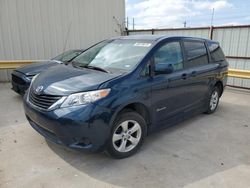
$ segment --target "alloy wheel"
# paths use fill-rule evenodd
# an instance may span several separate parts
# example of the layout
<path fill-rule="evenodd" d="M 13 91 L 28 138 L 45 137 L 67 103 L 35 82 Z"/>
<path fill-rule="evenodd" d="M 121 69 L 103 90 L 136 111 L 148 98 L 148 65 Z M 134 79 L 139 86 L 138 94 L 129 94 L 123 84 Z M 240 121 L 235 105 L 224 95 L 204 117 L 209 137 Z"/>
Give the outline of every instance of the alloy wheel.
<path fill-rule="evenodd" d="M 118 125 L 113 134 L 112 138 L 112 142 L 115 149 L 119 152 L 128 152 L 135 148 L 137 146 L 140 141 L 142 135 L 142 131 L 141 127 L 137 121 L 133 120 L 127 120 Z"/>
<path fill-rule="evenodd" d="M 218 104 L 219 99 L 219 95 L 217 90 L 214 90 L 214 91 L 211 96 L 210 101 L 210 109 L 211 111 L 215 110 Z"/>

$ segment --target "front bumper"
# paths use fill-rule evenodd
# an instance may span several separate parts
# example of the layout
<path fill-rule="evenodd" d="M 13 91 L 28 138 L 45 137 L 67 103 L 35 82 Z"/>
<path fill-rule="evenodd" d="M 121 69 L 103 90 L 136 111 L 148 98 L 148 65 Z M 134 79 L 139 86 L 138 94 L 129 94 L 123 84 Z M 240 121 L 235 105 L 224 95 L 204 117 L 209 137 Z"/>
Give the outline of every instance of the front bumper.
<path fill-rule="evenodd" d="M 13 71 L 12 74 L 12 81 L 11 79 L 12 86 L 12 90 L 13 90 L 19 94 L 24 95 L 26 90 L 29 88 L 30 83 L 30 79 L 28 78 L 23 74 L 19 72 L 15 71 Z"/>
<path fill-rule="evenodd" d="M 38 132 L 48 140 L 52 142 L 66 146 L 70 148 L 81 150 L 98 151 L 102 151 L 104 150 L 110 134 L 110 130 L 109 121 L 112 114 L 110 110 L 106 108 L 97 105 L 91 104 L 83 106 L 79 106 L 64 108 L 60 108 L 50 111 L 42 111 L 38 109 L 31 105 L 27 100 L 27 94 L 24 98 L 24 107 L 26 116 L 31 126 Z"/>
<path fill-rule="evenodd" d="M 12 90 L 21 95 L 24 95 L 26 90 L 29 88 L 29 85 L 22 85 L 12 81 Z"/>

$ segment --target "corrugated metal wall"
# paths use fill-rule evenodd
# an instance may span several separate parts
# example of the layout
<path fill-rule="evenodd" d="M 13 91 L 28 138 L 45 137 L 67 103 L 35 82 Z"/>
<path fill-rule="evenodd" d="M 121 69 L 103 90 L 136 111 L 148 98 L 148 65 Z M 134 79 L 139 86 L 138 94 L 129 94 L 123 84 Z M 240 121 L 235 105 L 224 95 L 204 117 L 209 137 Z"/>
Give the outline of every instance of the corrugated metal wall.
<path fill-rule="evenodd" d="M 7 82 L 11 81 L 11 74 L 12 70 L 10 69 L 8 70 L 0 70 L 0 82 Z"/>
<path fill-rule="evenodd" d="M 227 58 L 231 68 L 235 69 L 250 70 L 250 59 L 240 59 L 240 57 L 250 57 L 250 26 L 242 26 L 220 27 L 214 27 L 213 32 L 213 40 L 219 41 L 226 56 L 233 56 L 239 58 Z M 175 29 L 168 29 L 142 30 L 128 31 L 129 35 L 148 34 L 155 34 L 171 36 L 190 36 L 195 37 L 210 38 L 210 27 L 205 27 L 203 28 L 197 28 Z M 228 83 L 230 85 L 242 87 L 250 88 L 250 80 L 237 78 L 229 78 Z"/>
<path fill-rule="evenodd" d="M 250 57 L 250 26 L 241 28 L 243 27 L 233 28 L 235 27 L 220 28 L 214 29 L 213 35 L 213 39 L 219 41 L 223 49 L 226 56 L 246 57 Z M 235 69 L 250 70 L 250 59 L 246 60 L 246 59 L 227 58 L 231 68 Z M 228 83 L 230 85 L 238 86 L 243 87 L 250 88 L 250 80 L 237 78 L 229 78 Z"/>
<path fill-rule="evenodd" d="M 57 55 L 63 51 L 68 49 L 85 48 L 101 40 L 115 36 L 120 35 L 116 20 L 113 17 L 123 24 L 125 17 L 125 0 L 0 0 L 0 60 L 33 59 L 49 59 Z"/>

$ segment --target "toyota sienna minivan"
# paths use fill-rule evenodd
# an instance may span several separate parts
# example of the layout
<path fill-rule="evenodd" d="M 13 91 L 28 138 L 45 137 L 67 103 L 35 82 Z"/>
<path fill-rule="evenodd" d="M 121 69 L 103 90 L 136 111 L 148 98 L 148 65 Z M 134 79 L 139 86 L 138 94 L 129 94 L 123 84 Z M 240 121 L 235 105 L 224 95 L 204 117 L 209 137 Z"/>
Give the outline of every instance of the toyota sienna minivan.
<path fill-rule="evenodd" d="M 125 158 L 135 153 L 141 146 L 146 136 L 152 132 L 170 126 L 199 113 L 211 114 L 216 110 L 227 80 L 228 64 L 218 42 L 199 38 L 181 37 L 170 37 L 153 35 L 151 36 L 126 36 L 103 41 L 91 47 L 75 58 L 71 64 L 53 67 L 33 78 L 31 85 L 25 95 L 24 102 L 25 114 L 32 127 L 47 139 L 55 143 L 64 145 L 74 149 L 96 151 L 103 151 L 116 158 Z"/>

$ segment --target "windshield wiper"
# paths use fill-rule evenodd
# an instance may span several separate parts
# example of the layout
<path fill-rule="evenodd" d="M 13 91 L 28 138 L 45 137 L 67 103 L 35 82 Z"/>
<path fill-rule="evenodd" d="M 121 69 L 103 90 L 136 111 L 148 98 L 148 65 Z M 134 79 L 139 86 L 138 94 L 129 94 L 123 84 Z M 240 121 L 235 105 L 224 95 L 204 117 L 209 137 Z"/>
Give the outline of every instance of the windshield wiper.
<path fill-rule="evenodd" d="M 91 69 L 100 71 L 108 73 L 109 73 L 111 72 L 103 68 L 95 66 L 89 65 L 82 65 L 77 62 L 73 61 L 71 61 L 71 62 L 74 67 L 83 68 Z"/>
<path fill-rule="evenodd" d="M 100 67 L 88 65 L 86 66 L 82 66 L 85 68 L 87 68 L 97 70 L 108 73 L 111 73 L 109 71 Z"/>

